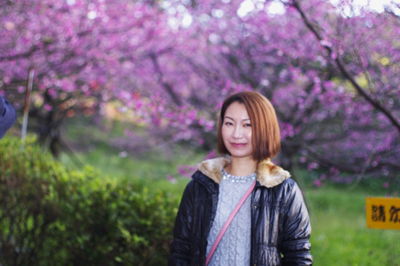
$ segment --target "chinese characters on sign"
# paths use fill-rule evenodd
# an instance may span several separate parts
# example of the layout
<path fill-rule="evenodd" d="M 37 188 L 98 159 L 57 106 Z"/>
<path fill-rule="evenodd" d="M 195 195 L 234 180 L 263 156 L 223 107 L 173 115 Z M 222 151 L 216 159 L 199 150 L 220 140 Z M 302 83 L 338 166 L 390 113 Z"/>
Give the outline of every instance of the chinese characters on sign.
<path fill-rule="evenodd" d="M 400 229 L 400 198 L 366 198 L 366 213 L 367 225 L 369 228 L 390 229 Z"/>

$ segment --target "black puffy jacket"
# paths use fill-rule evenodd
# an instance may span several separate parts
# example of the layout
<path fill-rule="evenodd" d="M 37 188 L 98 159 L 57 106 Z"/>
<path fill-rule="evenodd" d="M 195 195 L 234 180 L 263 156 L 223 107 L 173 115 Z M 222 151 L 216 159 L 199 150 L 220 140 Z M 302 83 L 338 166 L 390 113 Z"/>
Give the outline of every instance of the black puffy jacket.
<path fill-rule="evenodd" d="M 308 212 L 303 199 L 302 193 L 294 180 L 289 178 L 290 173 L 275 165 L 269 159 L 259 163 L 257 170 L 257 184 L 251 196 L 251 248 L 250 265 L 312 265 L 309 239 L 311 231 Z M 219 182 L 221 178 L 221 168 L 230 163 L 228 158 L 218 158 L 205 161 L 200 164 L 199 170 L 194 173 L 184 192 L 176 219 L 173 238 L 168 265 L 205 265 L 207 238 L 216 213 L 219 189 Z"/>

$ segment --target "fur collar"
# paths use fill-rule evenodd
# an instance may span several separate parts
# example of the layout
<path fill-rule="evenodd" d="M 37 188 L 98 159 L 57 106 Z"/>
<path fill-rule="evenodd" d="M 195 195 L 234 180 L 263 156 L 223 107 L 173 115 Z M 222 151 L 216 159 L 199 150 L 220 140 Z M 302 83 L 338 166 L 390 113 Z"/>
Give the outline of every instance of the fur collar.
<path fill-rule="evenodd" d="M 270 159 L 267 159 L 260 162 L 257 167 L 257 181 L 263 186 L 270 188 L 276 186 L 280 184 L 285 180 L 290 177 L 290 173 L 282 168 L 272 163 Z M 230 158 L 220 157 L 212 159 L 206 160 L 200 163 L 199 167 L 199 171 L 201 172 L 217 183 L 219 184 L 222 177 L 221 171 L 223 167 L 227 166 L 231 162 Z"/>

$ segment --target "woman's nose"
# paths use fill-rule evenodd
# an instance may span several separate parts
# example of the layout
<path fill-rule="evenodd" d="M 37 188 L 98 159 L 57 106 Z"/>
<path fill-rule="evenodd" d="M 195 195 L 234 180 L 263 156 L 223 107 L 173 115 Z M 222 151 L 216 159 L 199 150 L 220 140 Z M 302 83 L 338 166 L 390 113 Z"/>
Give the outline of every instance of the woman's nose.
<path fill-rule="evenodd" d="M 242 128 L 240 126 L 236 126 L 234 129 L 233 133 L 233 137 L 235 138 L 239 138 L 242 137 Z"/>

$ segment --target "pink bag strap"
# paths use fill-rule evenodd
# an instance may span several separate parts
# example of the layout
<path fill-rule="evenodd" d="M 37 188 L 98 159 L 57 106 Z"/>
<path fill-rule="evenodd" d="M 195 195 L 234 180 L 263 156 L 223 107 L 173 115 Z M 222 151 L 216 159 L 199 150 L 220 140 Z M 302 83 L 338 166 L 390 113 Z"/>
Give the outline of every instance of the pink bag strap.
<path fill-rule="evenodd" d="M 222 238 L 229 226 L 235 216 L 245 201 L 249 196 L 252 192 L 256 184 L 255 180 L 253 183 L 240 200 L 233 211 L 231 213 L 223 226 L 219 232 L 214 243 L 209 252 L 209 253 L 206 258 L 206 265 L 208 265 L 216 249 Z"/>

